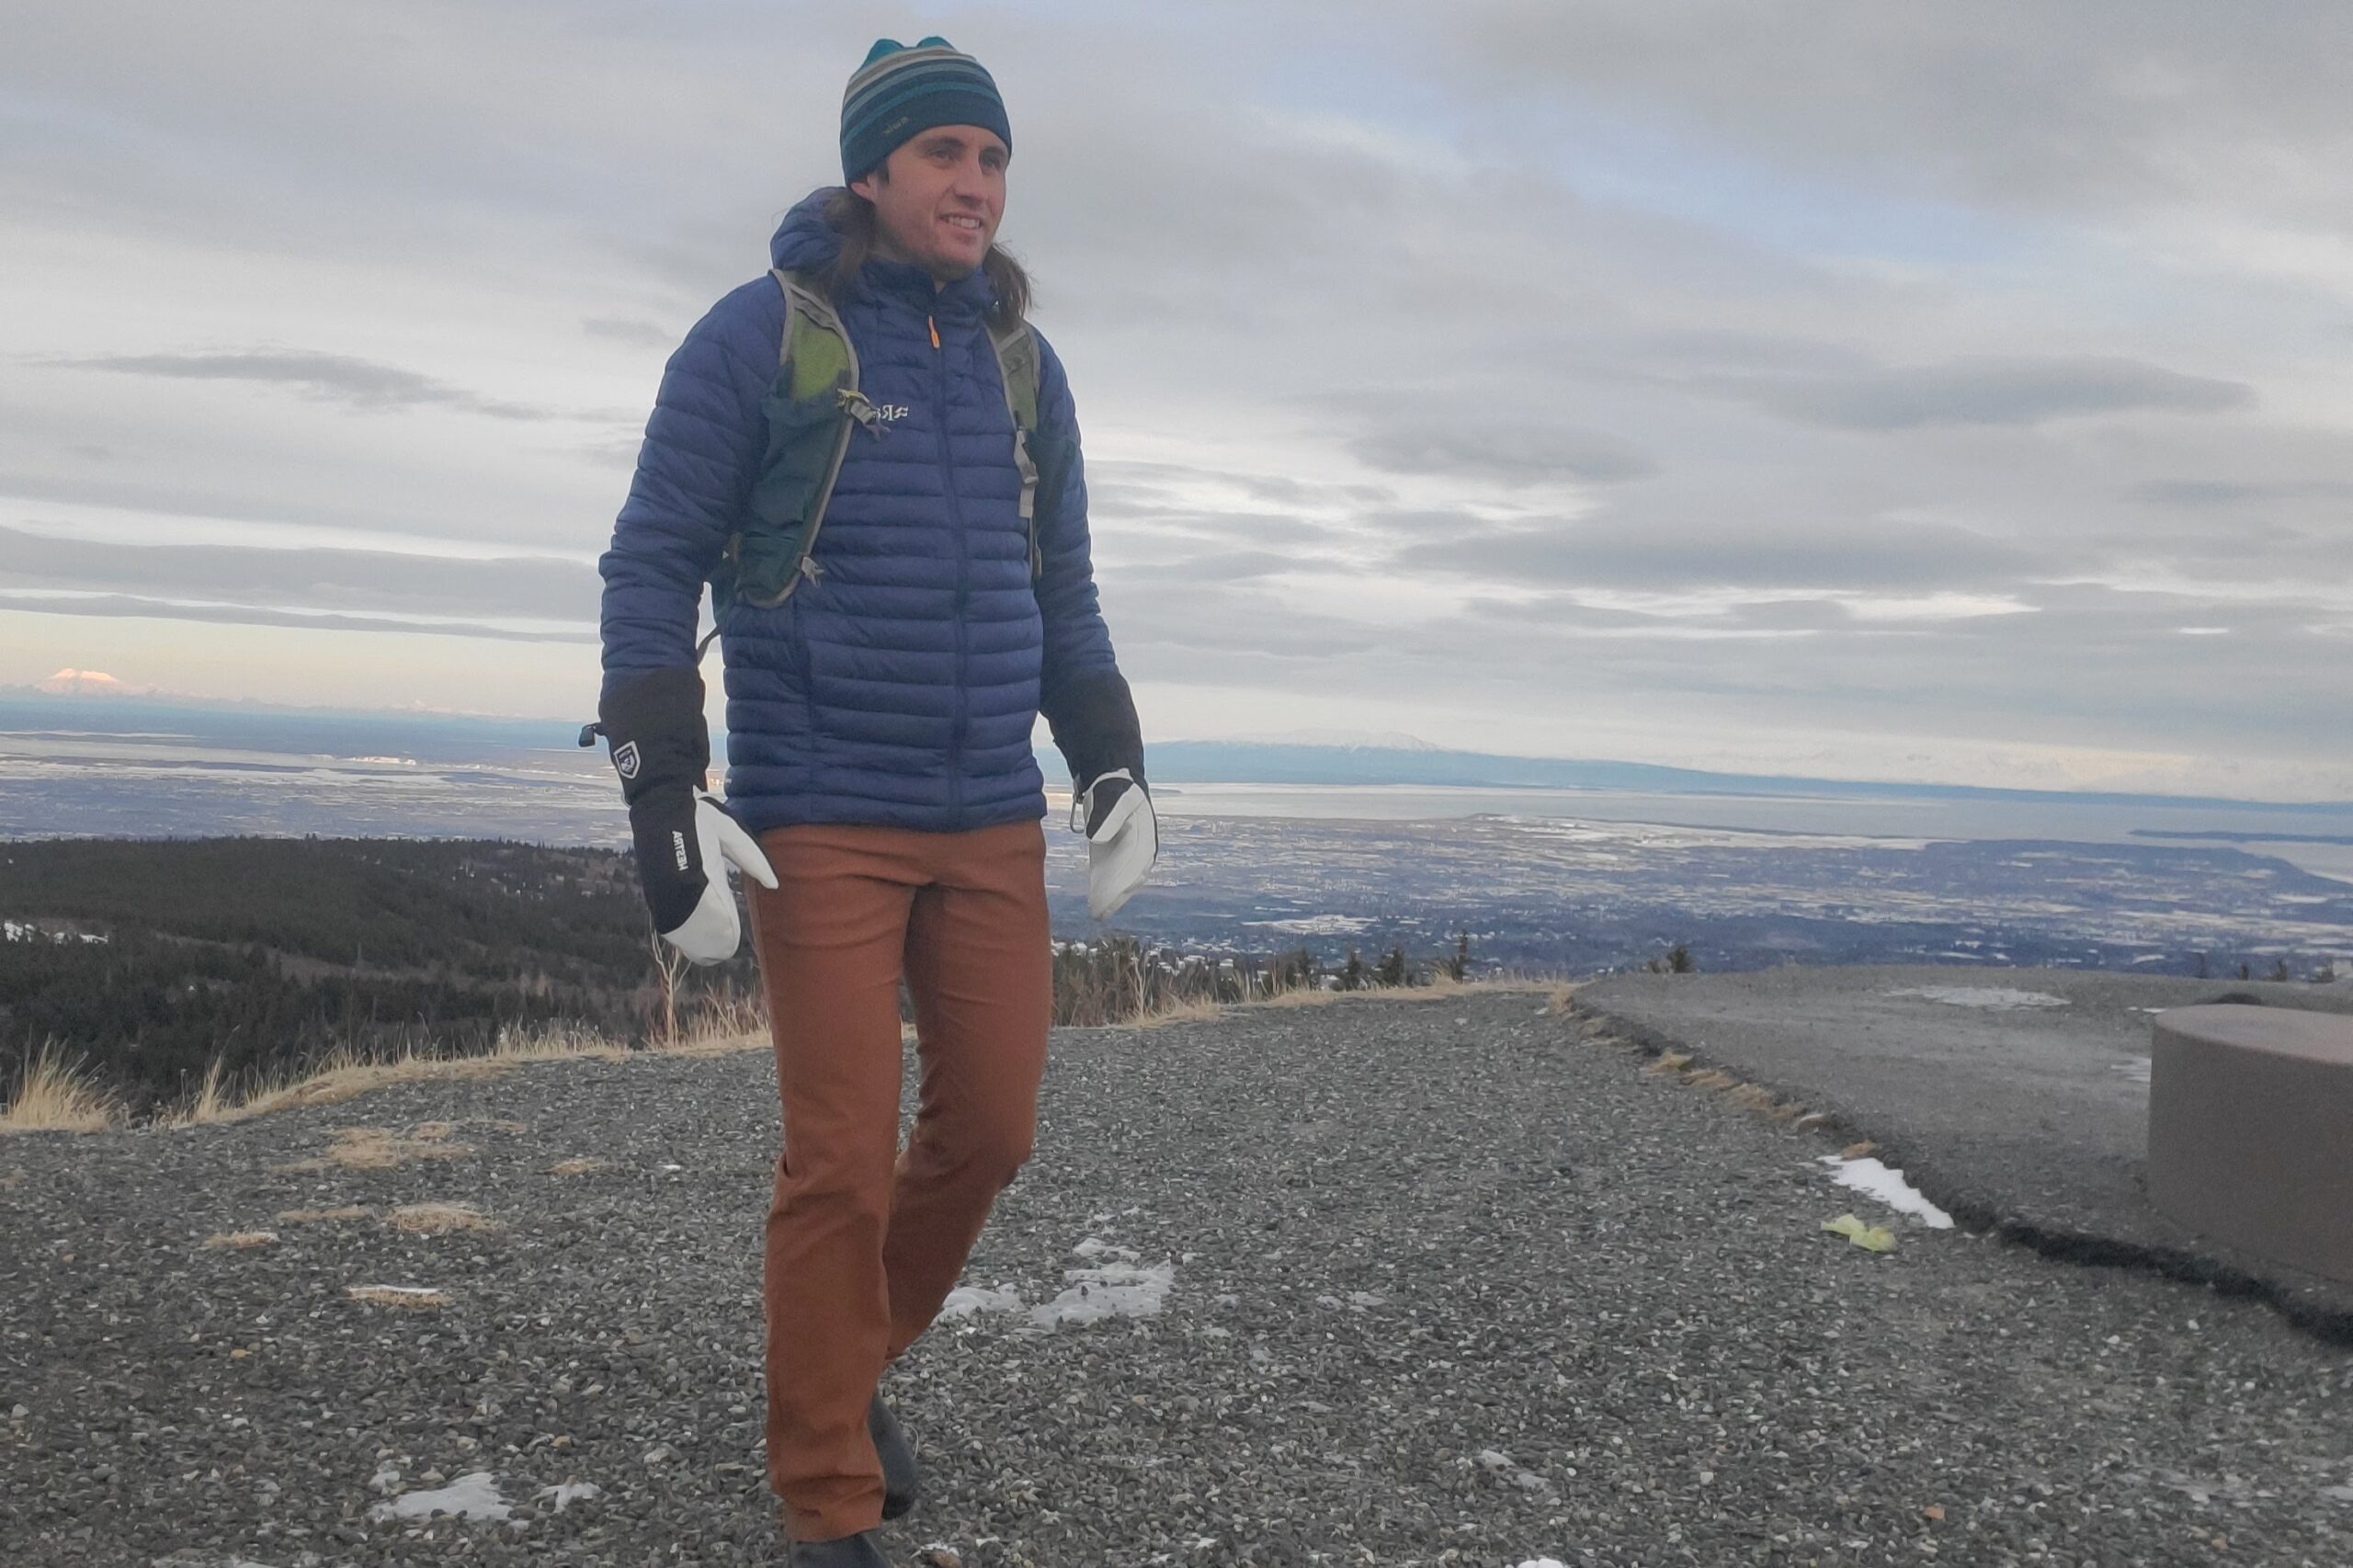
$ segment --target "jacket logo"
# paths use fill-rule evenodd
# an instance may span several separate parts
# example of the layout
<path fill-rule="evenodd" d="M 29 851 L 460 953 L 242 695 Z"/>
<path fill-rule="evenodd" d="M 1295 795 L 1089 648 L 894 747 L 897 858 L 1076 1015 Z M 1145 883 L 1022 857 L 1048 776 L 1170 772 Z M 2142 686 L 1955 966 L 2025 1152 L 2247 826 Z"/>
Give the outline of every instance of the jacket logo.
<path fill-rule="evenodd" d="M 612 755 L 612 763 L 622 780 L 633 780 L 638 775 L 641 766 L 641 756 L 637 742 L 631 741 L 616 749 Z"/>
<path fill-rule="evenodd" d="M 673 830 L 672 834 L 676 868 L 679 871 L 684 872 L 689 869 L 689 858 L 686 838 L 682 831 Z"/>
<path fill-rule="evenodd" d="M 876 418 L 885 421 L 893 421 L 907 415 L 910 411 L 909 405 L 887 403 L 873 404 Z"/>

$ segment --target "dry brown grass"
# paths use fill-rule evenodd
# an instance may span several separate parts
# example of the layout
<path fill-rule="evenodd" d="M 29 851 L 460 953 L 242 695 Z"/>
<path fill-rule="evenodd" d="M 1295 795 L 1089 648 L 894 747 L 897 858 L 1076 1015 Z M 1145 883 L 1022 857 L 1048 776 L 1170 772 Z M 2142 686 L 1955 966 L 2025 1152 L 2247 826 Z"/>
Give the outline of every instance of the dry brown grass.
<path fill-rule="evenodd" d="M 0 1133 L 40 1131 L 98 1132 L 123 1124 L 123 1109 L 82 1061 L 68 1062 L 53 1044 L 46 1045 L 24 1066 L 16 1091 L 0 1115 Z"/>
<path fill-rule="evenodd" d="M 624 1047 L 608 1038 L 575 1025 L 551 1024 L 531 1028 L 502 1028 L 488 1060 L 514 1062 L 586 1057 L 607 1061 L 620 1061 L 628 1054 Z"/>
<path fill-rule="evenodd" d="M 290 1224 L 345 1221 L 372 1217 L 374 1210 L 365 1206 L 350 1205 L 328 1210 L 302 1209 L 282 1210 L 276 1217 L 280 1224 Z"/>
<path fill-rule="evenodd" d="M 1740 1081 L 1720 1069 L 1710 1069 L 1686 1074 L 1682 1081 L 1688 1086 L 1712 1091 L 1733 1089 L 1740 1086 Z"/>
<path fill-rule="evenodd" d="M 1786 1104 L 1768 1089 L 1752 1083 L 1740 1083 L 1732 1089 L 1727 1097 L 1733 1103 L 1770 1119 L 1785 1120 L 1798 1114 L 1799 1108 Z"/>
<path fill-rule="evenodd" d="M 445 1058 L 410 1054 L 382 1062 L 337 1057 L 302 1077 L 263 1089 L 219 1118 L 233 1121 L 280 1109 L 340 1103 L 374 1089 L 405 1082 L 475 1080 L 497 1075 L 510 1070 L 514 1060 L 494 1057 Z"/>
<path fill-rule="evenodd" d="M 1425 983 L 1410 986 L 1371 986 L 1356 990 L 1327 989 L 1320 986 L 1294 985 L 1236 1002 L 1222 1003 L 1204 1000 L 1174 1001 L 1136 1017 L 1116 1021 L 1102 1027 L 1141 1028 L 1213 1018 L 1239 1009 L 1313 1007 L 1356 1002 L 1421 1003 L 1461 999 L 1467 995 L 1501 992 L 1546 993 L 1555 1012 L 1563 1008 L 1571 987 L 1555 979 L 1515 974 L 1489 975 L 1468 981 L 1455 981 L 1440 973 Z"/>
<path fill-rule="evenodd" d="M 208 1067 L 205 1076 L 196 1092 L 184 1106 L 164 1114 L 159 1119 L 166 1126 L 176 1127 L 214 1123 L 230 1119 L 236 1104 L 231 1096 L 224 1062 L 217 1057 Z"/>
<path fill-rule="evenodd" d="M 311 1172 L 336 1168 L 354 1170 L 391 1169 L 414 1160 L 457 1158 L 473 1153 L 470 1146 L 444 1141 L 406 1136 L 381 1128 L 363 1126 L 340 1130 L 322 1155 L 272 1166 L 273 1171 L 290 1173 Z"/>
<path fill-rule="evenodd" d="M 1665 1052 L 1642 1069 L 1645 1074 L 1662 1076 L 1680 1072 L 1690 1064 L 1693 1059 L 1689 1054 L 1678 1052 Z"/>
<path fill-rule="evenodd" d="M 406 1082 L 473 1080 L 500 1074 L 521 1063 L 585 1057 L 608 1061 L 621 1061 L 629 1052 L 609 1039 L 572 1026 L 551 1026 L 540 1028 L 502 1030 L 492 1051 L 477 1056 L 448 1057 L 409 1050 L 395 1057 L 379 1058 L 340 1049 L 302 1066 L 259 1078 L 240 1094 L 234 1092 L 218 1061 L 209 1069 L 204 1082 L 187 1102 L 157 1118 L 161 1125 L 178 1127 L 228 1123 L 284 1108 L 339 1103 L 374 1089 Z M 689 1049 L 700 1037 L 687 1041 Z"/>
<path fill-rule="evenodd" d="M 356 1301 L 402 1310 L 417 1311 L 439 1310 L 449 1304 L 447 1293 L 433 1288 L 374 1285 L 347 1286 L 347 1295 Z"/>
<path fill-rule="evenodd" d="M 765 1032 L 745 1033 L 727 1032 L 686 1036 L 676 1042 L 654 1048 L 654 1054 L 692 1058 L 708 1058 L 772 1049 L 771 1040 Z M 913 1025 L 903 1025 L 902 1042 L 912 1041 Z"/>
<path fill-rule="evenodd" d="M 1876 1153 L 1879 1147 L 1874 1141 L 1863 1140 L 1847 1145 L 1840 1151 L 1841 1157 L 1847 1159 L 1857 1159 L 1868 1156 Z"/>
<path fill-rule="evenodd" d="M 1149 1012 L 1109 1027 L 1137 1029 L 1151 1029 L 1179 1023 L 1208 1020 L 1222 1016 L 1227 1009 L 1225 1005 L 1203 999 L 1172 999 Z"/>
<path fill-rule="evenodd" d="M 546 1174 L 562 1177 L 568 1177 L 585 1175 L 605 1167 L 606 1162 L 598 1158 L 580 1157 L 562 1161 L 549 1167 Z"/>
<path fill-rule="evenodd" d="M 500 1222 L 466 1205 L 440 1203 L 424 1203 L 396 1207 L 386 1218 L 392 1226 L 405 1233 L 427 1235 L 446 1234 L 454 1232 L 494 1232 L 505 1228 Z"/>
<path fill-rule="evenodd" d="M 204 1244 L 209 1249 L 249 1250 L 275 1243 L 278 1238 L 274 1231 L 244 1231 L 233 1233 L 217 1233 L 207 1239 Z"/>

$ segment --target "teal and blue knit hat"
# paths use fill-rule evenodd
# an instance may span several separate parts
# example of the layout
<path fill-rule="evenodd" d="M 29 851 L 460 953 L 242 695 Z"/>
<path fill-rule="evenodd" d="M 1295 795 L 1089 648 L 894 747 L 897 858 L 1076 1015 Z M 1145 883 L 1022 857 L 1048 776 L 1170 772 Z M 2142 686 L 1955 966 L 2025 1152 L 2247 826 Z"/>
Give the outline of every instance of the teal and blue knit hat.
<path fill-rule="evenodd" d="M 847 85 L 843 102 L 840 138 L 845 182 L 861 178 L 883 162 L 893 150 L 921 131 L 943 125 L 972 125 L 992 131 L 1011 149 L 1012 140 L 1005 108 L 992 76 L 975 59 L 957 51 L 942 38 L 930 35 L 910 48 L 890 39 L 879 40 Z"/>

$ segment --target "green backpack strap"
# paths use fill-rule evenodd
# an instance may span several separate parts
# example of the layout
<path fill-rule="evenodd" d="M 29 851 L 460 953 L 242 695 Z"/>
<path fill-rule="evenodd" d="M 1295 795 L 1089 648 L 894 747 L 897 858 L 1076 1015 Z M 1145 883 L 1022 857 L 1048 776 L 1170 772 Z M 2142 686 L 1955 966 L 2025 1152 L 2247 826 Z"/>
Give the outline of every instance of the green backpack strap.
<path fill-rule="evenodd" d="M 877 414 L 858 388 L 859 366 L 851 341 L 819 282 L 805 275 L 774 268 L 772 274 L 784 298 L 786 316 L 779 348 L 779 370 L 762 404 L 767 437 L 761 466 L 753 484 L 745 526 L 730 537 L 713 578 L 714 600 L 772 608 L 782 603 L 803 577 L 814 577 L 819 568 L 811 554 L 847 448 L 853 423 L 870 423 Z"/>
<path fill-rule="evenodd" d="M 811 398 L 829 391 L 857 391 L 858 379 L 857 359 L 845 328 L 819 282 L 806 274 L 772 267 L 772 273 L 786 299 L 787 320 L 779 348 L 779 371 L 790 371 L 790 394 L 796 399 Z"/>
<path fill-rule="evenodd" d="M 1024 321 L 1004 326 L 991 324 L 990 336 L 996 354 L 1005 397 L 1014 426 L 1014 454 L 1021 483 L 1019 511 L 1028 537 L 1030 570 L 1033 581 L 1042 574 L 1042 559 L 1037 510 L 1040 473 L 1031 441 L 1038 428 L 1040 368 L 1037 338 Z"/>

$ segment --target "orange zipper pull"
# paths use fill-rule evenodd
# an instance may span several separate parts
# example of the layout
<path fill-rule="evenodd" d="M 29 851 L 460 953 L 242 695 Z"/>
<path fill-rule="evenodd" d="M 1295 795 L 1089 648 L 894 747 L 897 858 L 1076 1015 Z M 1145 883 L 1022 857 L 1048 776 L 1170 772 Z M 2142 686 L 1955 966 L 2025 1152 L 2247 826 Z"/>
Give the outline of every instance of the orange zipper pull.
<path fill-rule="evenodd" d="M 938 335 L 935 318 L 927 316 L 926 320 L 929 330 L 931 347 L 936 350 L 941 348 L 941 341 Z"/>

